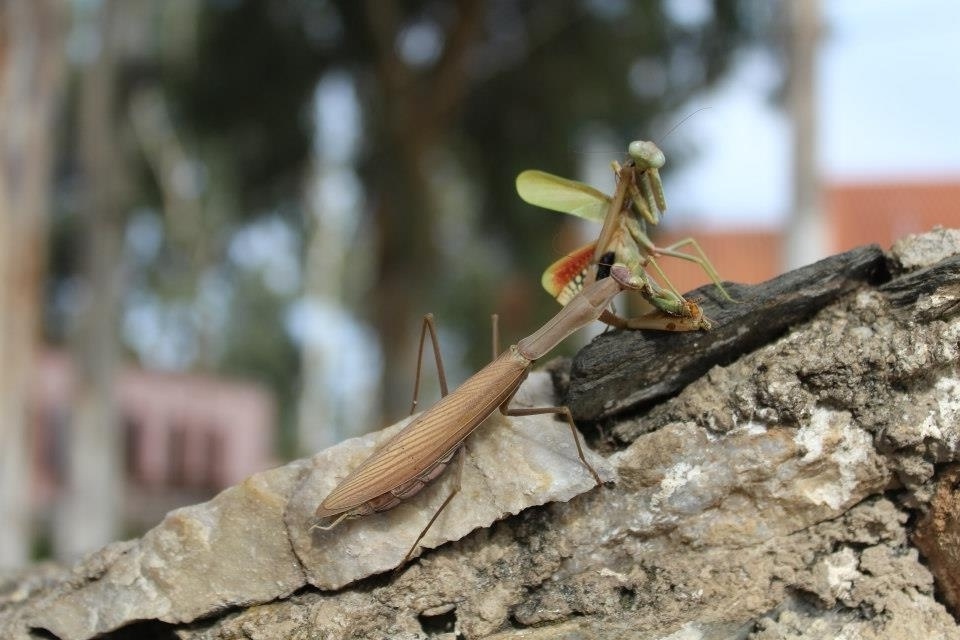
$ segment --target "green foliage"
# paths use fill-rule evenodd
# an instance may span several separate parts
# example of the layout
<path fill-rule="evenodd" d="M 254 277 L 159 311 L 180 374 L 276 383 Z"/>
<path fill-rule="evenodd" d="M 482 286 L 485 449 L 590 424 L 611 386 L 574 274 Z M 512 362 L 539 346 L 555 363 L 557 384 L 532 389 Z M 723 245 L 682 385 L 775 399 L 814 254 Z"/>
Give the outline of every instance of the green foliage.
<path fill-rule="evenodd" d="M 309 160 L 312 131 L 310 103 L 317 80 L 329 61 L 318 42 L 307 33 L 309 3 L 281 1 L 207 2 L 200 11 L 196 52 L 177 60 L 181 64 L 164 70 L 165 86 L 177 105 L 180 122 L 205 144 L 228 150 L 233 177 L 240 197 L 237 215 L 251 215 L 261 208 L 299 201 L 304 166 Z"/>

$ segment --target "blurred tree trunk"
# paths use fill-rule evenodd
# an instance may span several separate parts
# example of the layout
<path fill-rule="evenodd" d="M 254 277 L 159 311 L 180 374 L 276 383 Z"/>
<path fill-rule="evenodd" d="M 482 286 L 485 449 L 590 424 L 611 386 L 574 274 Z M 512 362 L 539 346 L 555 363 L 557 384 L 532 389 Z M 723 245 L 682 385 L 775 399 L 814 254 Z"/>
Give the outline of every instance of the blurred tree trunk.
<path fill-rule="evenodd" d="M 42 277 L 49 214 L 54 120 L 62 67 L 60 3 L 53 0 L 13 0 L 0 5 L 0 191 L 0 364 L 0 524 L 0 567 L 18 566 L 28 559 L 30 543 L 30 449 L 28 445 L 28 399 L 39 326 Z"/>
<path fill-rule="evenodd" d="M 386 129 L 383 147 L 397 162 L 377 174 L 375 213 L 378 247 L 378 270 L 374 292 L 376 299 L 375 321 L 383 351 L 383 410 L 386 417 L 395 416 L 409 409 L 412 388 L 418 323 L 413 321 L 427 311 L 423 293 L 430 285 L 438 262 L 434 224 L 437 206 L 429 175 L 431 154 L 454 122 L 467 90 L 466 55 L 480 32 L 485 4 L 476 0 L 461 0 L 456 3 L 457 17 L 445 36 L 444 45 L 435 65 L 423 72 L 410 68 L 398 53 L 397 41 L 403 24 L 400 8 L 393 2 L 368 2 L 366 6 L 370 31 L 376 44 L 376 69 Z"/>
<path fill-rule="evenodd" d="M 151 85 L 136 90 L 131 97 L 129 113 L 134 132 L 144 156 L 152 170 L 159 189 L 168 233 L 168 242 L 189 258 L 188 262 L 194 308 L 198 311 L 193 329 L 197 338 L 197 367 L 202 370 L 215 369 L 214 345 L 218 342 L 214 333 L 216 325 L 208 319 L 209 310 L 202 295 L 201 285 L 204 275 L 217 264 L 211 240 L 218 225 L 216 207 L 201 198 L 198 192 L 177 183 L 178 171 L 197 164 L 180 138 L 171 117 L 169 106 L 159 86 Z M 180 11 L 178 16 L 190 17 L 186 12 Z"/>
<path fill-rule="evenodd" d="M 114 386 L 117 373 L 118 350 L 117 331 L 122 273 L 121 253 L 123 224 L 122 219 L 123 168 L 117 144 L 115 33 L 119 16 L 117 1 L 109 0 L 100 5 L 95 14 L 87 17 L 97 28 L 100 40 L 97 54 L 80 73 L 77 129 L 79 133 L 78 154 L 83 183 L 85 274 L 86 285 L 84 301 L 72 336 L 76 382 L 69 434 L 66 492 L 58 513 L 54 541 L 58 558 L 68 559 L 97 548 L 116 538 L 119 533 L 122 495 L 121 434 Z"/>

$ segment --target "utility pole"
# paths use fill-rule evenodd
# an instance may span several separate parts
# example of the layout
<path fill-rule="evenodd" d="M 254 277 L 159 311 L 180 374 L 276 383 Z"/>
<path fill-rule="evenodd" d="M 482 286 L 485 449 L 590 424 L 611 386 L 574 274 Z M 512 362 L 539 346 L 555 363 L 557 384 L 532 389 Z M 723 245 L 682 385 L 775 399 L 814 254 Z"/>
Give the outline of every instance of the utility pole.
<path fill-rule="evenodd" d="M 793 182 L 794 190 L 792 210 L 788 219 L 784 243 L 784 270 L 791 270 L 825 257 L 831 250 L 823 204 L 817 158 L 816 57 L 821 31 L 819 0 L 791 0 L 786 3 L 790 64 L 790 81 L 788 89 L 788 106 L 793 126 Z"/>

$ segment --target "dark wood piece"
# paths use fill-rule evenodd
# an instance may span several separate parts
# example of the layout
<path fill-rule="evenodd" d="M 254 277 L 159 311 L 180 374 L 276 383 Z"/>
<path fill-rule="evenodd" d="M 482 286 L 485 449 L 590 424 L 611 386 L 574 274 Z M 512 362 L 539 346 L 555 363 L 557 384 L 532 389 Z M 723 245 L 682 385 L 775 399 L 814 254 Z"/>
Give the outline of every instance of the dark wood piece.
<path fill-rule="evenodd" d="M 692 299 L 699 300 L 706 314 L 715 324 L 710 332 L 672 333 L 648 331 L 616 331 L 601 335 L 577 354 L 572 363 L 565 402 L 577 420 L 594 421 L 639 410 L 678 391 L 716 365 L 728 364 L 741 355 L 781 336 L 792 325 L 805 321 L 827 305 L 866 284 L 877 285 L 890 279 L 885 253 L 876 245 L 869 245 L 827 258 L 757 285 L 724 284 L 737 302 L 733 303 L 721 298 L 712 285 L 702 287 L 687 295 Z"/>
<path fill-rule="evenodd" d="M 922 322 L 927 322 L 938 319 L 947 319 L 960 312 L 960 255 L 943 260 L 929 267 L 910 272 L 879 287 L 893 308 L 899 311 L 898 316 L 909 318 Z M 930 298 L 926 303 L 915 309 L 915 303 L 923 296 Z"/>

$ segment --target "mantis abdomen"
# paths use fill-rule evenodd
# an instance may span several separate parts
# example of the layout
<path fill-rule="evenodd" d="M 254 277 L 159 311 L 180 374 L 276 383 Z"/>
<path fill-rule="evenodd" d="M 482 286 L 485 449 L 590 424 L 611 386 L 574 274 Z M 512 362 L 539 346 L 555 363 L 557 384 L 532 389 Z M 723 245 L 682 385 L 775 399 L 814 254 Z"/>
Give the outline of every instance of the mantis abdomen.
<path fill-rule="evenodd" d="M 401 500 L 411 496 L 442 471 L 464 439 L 506 400 L 510 397 L 526 376 L 531 362 L 512 347 L 472 376 L 457 389 L 443 398 L 413 421 L 351 473 L 322 502 L 316 513 L 317 517 L 328 517 L 355 510 L 357 515 L 389 509 Z"/>

